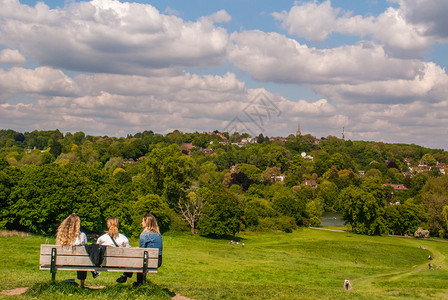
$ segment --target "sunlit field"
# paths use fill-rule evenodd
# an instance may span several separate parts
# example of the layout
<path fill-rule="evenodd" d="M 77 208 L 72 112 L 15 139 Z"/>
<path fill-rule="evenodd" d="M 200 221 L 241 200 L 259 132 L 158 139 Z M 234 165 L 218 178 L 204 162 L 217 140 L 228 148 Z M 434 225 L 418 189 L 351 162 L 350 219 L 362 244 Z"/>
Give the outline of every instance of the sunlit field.
<path fill-rule="evenodd" d="M 85 284 L 91 288 L 83 289 L 61 281 L 76 278 L 75 272 L 59 271 L 53 284 L 49 271 L 39 271 L 39 245 L 43 243 L 53 243 L 54 239 L 37 236 L 0 236 L 0 291 L 21 287 L 31 287 L 21 296 L 25 298 L 77 298 L 102 299 L 142 298 L 168 299 L 178 294 L 195 299 L 343 299 L 448 298 L 448 265 L 444 255 L 448 250 L 448 244 L 442 241 L 392 237 L 369 237 L 349 233 L 307 229 L 300 229 L 291 233 L 246 233 L 238 235 L 231 244 L 230 239 L 212 239 L 186 234 L 164 234 L 164 262 L 158 273 L 148 275 L 149 283 L 139 288 L 132 288 L 133 279 L 124 284 L 119 284 L 114 281 L 121 274 L 104 272 L 95 280 L 89 274 Z M 347 276 L 351 280 L 352 290 L 344 291 L 343 282 Z M 428 255 L 433 256 L 434 270 L 428 270 Z M 137 241 L 132 241 L 132 245 L 137 247 Z"/>

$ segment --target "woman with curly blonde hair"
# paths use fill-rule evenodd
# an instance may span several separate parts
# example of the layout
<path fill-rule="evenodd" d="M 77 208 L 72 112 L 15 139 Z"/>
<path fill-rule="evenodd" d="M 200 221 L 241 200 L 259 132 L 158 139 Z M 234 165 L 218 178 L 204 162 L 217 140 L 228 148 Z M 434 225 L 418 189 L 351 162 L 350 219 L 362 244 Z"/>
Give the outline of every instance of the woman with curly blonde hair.
<path fill-rule="evenodd" d="M 63 221 L 58 228 L 56 236 L 56 244 L 64 246 L 78 246 L 87 244 L 87 238 L 84 232 L 80 232 L 80 219 L 78 215 L 73 213 Z M 77 279 L 80 280 L 80 286 L 84 288 L 84 283 L 87 275 L 87 271 L 77 271 Z M 101 274 L 97 272 L 92 272 L 92 276 L 95 278 Z"/>

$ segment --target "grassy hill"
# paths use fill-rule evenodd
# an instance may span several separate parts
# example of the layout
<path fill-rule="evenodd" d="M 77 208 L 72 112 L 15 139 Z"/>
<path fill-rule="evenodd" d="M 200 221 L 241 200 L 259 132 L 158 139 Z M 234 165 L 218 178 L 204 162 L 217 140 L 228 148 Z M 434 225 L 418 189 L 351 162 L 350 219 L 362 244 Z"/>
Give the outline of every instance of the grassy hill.
<path fill-rule="evenodd" d="M 46 299 L 64 298 L 75 299 L 80 297 L 99 299 L 146 298 L 150 296 L 154 299 L 169 299 L 176 293 L 195 299 L 388 299 L 403 298 L 410 299 L 423 298 L 448 298 L 448 262 L 444 255 L 448 250 L 448 243 L 437 241 L 395 237 L 371 237 L 342 232 L 334 232 L 303 228 L 291 233 L 250 233 L 240 234 L 237 239 L 240 244 L 229 244 L 230 240 L 212 239 L 197 236 L 164 234 L 164 260 L 158 274 L 149 274 L 150 283 L 140 288 L 131 288 L 131 281 L 122 285 L 115 283 L 118 273 L 104 273 L 94 281 L 88 273 L 87 286 L 107 286 L 103 289 L 80 289 L 60 282 L 63 280 L 76 277 L 75 272 L 59 271 L 54 284 L 50 282 L 50 272 L 38 270 L 39 245 L 46 242 L 53 243 L 53 239 L 37 236 L 0 236 L 0 290 L 22 287 L 32 287 L 21 297 L 28 298 L 36 297 Z M 343 282 L 346 277 L 350 278 L 353 288 L 350 292 L 343 289 Z M 434 257 L 432 264 L 441 269 L 428 270 L 428 254 Z M 137 247 L 137 240 L 131 243 Z"/>

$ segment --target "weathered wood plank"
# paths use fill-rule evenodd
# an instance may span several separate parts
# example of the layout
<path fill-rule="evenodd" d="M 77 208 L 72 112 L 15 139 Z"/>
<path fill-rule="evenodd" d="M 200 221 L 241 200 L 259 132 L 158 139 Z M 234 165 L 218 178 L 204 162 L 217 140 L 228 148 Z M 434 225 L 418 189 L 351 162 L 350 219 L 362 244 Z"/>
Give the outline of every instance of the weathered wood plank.
<path fill-rule="evenodd" d="M 101 271 L 114 272 L 135 272 L 140 273 L 142 272 L 142 268 L 125 268 L 119 267 L 115 268 L 111 267 L 92 267 L 70 266 L 58 266 L 57 265 L 56 270 L 77 271 L 96 271 L 94 270 L 101 272 Z M 39 270 L 51 270 L 50 265 L 41 265 Z M 157 273 L 157 269 L 148 268 L 148 273 Z"/>
<path fill-rule="evenodd" d="M 152 248 L 122 248 L 107 246 L 106 256 L 114 256 L 139 257 L 139 258 L 143 257 L 144 251 L 147 251 L 150 258 L 154 258 L 158 257 L 158 249 Z M 57 252 L 57 255 L 74 255 L 72 256 L 81 255 L 87 255 L 84 246 L 71 246 L 49 245 L 45 244 L 41 246 L 41 252 L 40 250 L 41 255 L 51 255 L 52 248 L 56 248 Z"/>

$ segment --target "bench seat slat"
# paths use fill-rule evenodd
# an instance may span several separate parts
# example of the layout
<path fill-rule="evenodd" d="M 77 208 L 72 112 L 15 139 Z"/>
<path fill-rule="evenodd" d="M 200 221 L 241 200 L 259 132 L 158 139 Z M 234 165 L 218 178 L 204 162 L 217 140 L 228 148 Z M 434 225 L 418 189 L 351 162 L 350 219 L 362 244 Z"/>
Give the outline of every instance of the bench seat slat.
<path fill-rule="evenodd" d="M 57 265 L 56 270 L 67 271 L 96 271 L 94 270 L 101 272 L 101 271 L 114 272 L 142 272 L 142 268 L 125 268 L 119 267 L 115 268 L 111 267 L 95 267 L 89 266 L 91 267 L 71 266 L 58 266 Z M 39 270 L 51 270 L 51 269 L 50 265 L 41 265 Z M 157 269 L 148 268 L 148 273 L 157 273 Z"/>

